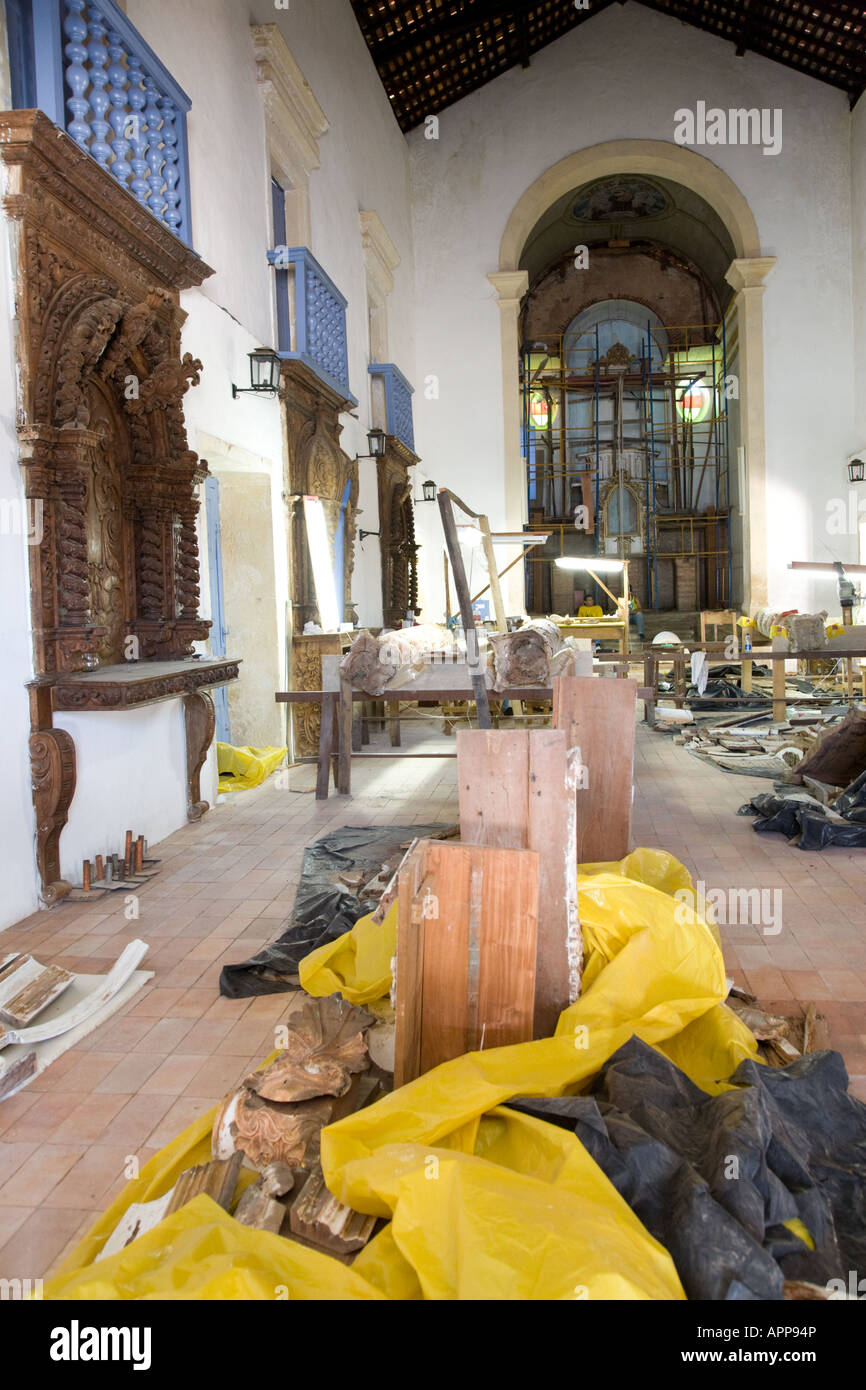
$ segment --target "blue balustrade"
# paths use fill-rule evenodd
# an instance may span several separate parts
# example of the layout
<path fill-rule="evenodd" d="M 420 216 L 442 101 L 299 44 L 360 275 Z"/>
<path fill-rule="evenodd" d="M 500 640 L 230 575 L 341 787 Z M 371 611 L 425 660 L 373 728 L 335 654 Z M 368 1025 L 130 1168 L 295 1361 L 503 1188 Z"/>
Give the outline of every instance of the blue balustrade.
<path fill-rule="evenodd" d="M 161 222 L 191 246 L 190 198 L 186 118 L 191 101 L 113 0 L 8 0 L 16 42 L 12 48 L 13 98 L 17 107 L 38 106 Z"/>
<path fill-rule="evenodd" d="M 395 437 L 414 453 L 414 433 L 412 400 L 413 388 L 405 377 L 394 364 L 371 364 L 368 369 L 371 375 L 382 377 L 384 383 L 387 427 L 387 433 Z"/>
<path fill-rule="evenodd" d="M 348 356 L 346 328 L 346 299 L 306 247 L 291 248 L 280 246 L 268 252 L 268 260 L 278 273 L 287 272 L 286 294 L 294 312 L 278 313 L 279 355 L 284 358 L 304 361 L 324 382 L 354 404 L 358 403 L 349 390 Z"/>

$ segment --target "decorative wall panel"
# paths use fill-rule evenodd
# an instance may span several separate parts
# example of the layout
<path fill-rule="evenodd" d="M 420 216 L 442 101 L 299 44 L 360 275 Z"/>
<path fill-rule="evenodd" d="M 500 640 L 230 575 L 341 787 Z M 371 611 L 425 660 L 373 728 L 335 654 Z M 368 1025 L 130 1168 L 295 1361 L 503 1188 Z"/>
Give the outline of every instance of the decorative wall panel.
<path fill-rule="evenodd" d="M 62 895 L 57 844 L 75 784 L 75 752 L 67 735 L 51 726 L 60 686 L 77 673 L 127 667 L 137 659 L 167 662 L 190 656 L 211 625 L 198 616 L 199 568 L 196 536 L 197 487 L 208 471 L 187 444 L 182 405 L 186 390 L 198 383 L 202 363 L 181 352 L 179 291 L 200 284 L 211 270 L 92 158 L 38 110 L 0 113 L 0 165 L 14 274 L 18 364 L 17 423 L 25 490 L 31 509 L 42 514 L 41 542 L 29 546 L 35 680 L 31 688 L 33 784 L 38 819 L 37 852 L 46 900 Z M 101 684 L 83 696 L 87 708 L 111 707 L 117 700 Z M 158 667 L 149 677 L 150 699 L 166 698 L 172 690 Z"/>

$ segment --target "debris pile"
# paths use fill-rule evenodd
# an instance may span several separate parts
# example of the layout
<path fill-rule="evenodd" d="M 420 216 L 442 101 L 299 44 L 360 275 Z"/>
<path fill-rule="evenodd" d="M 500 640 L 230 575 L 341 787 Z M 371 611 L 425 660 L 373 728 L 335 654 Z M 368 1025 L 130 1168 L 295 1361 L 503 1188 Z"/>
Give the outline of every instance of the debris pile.
<path fill-rule="evenodd" d="M 45 1298 L 269 1298 L 282 1285 L 290 1297 L 495 1300 L 600 1299 L 822 1299 L 866 1259 L 866 1107 L 849 1095 L 842 1058 L 826 1049 L 826 1023 L 811 1006 L 801 1020 L 767 1013 L 752 996 L 730 990 L 717 932 L 698 910 L 685 867 L 663 851 L 629 851 L 636 689 L 632 682 L 565 677 L 555 685 L 553 730 L 467 731 L 458 735 L 459 840 L 449 827 L 414 827 L 384 848 L 382 830 L 344 830 L 309 848 L 297 919 L 281 939 L 233 978 L 239 993 L 285 989 L 291 963 L 303 984 L 276 1039 L 279 1051 L 145 1166 L 44 1291 Z"/>

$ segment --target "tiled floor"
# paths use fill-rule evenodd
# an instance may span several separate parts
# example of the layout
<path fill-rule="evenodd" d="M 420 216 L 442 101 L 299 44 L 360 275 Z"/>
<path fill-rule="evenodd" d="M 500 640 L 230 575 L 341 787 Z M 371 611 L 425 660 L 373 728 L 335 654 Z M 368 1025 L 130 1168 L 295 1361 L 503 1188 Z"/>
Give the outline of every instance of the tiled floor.
<path fill-rule="evenodd" d="M 295 769 L 282 787 L 273 779 L 255 792 L 235 794 L 155 848 L 163 871 L 140 892 L 140 919 L 127 922 L 119 894 L 94 904 L 67 904 L 33 916 L 2 935 L 3 950 L 22 949 L 90 973 L 105 971 L 134 934 L 151 943 L 144 965 L 155 972 L 155 979 L 116 1017 L 66 1054 L 21 1094 L 0 1102 L 0 1277 L 36 1278 L 52 1269 L 120 1189 L 130 1154 L 142 1163 L 200 1113 L 212 1107 L 273 1045 L 274 1028 L 288 1012 L 286 995 L 234 1001 L 219 997 L 218 978 L 224 963 L 243 960 L 277 935 L 292 907 L 304 845 L 338 825 L 456 820 L 456 765 L 453 760 L 356 761 L 353 770 L 353 797 L 314 801 L 314 768 Z M 771 783 L 718 772 L 640 724 L 637 743 L 634 844 L 665 848 L 680 858 L 707 889 L 765 889 L 782 912 L 782 930 L 770 935 L 759 924 L 722 927 L 729 971 L 767 1004 L 792 1009 L 814 999 L 830 1020 L 833 1042 L 844 1054 L 856 1094 L 866 1097 L 866 852 L 837 850 L 802 854 L 779 836 L 758 836 L 736 810 L 755 790 L 769 791 Z"/>

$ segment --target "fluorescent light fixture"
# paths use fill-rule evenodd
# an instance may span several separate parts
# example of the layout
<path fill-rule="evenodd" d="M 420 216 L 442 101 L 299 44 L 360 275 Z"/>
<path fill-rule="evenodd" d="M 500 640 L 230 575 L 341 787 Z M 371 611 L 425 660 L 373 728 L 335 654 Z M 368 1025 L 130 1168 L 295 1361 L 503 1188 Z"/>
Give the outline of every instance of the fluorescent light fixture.
<path fill-rule="evenodd" d="M 337 631 L 340 625 L 339 609 L 324 510 L 321 500 L 315 496 L 304 496 L 304 507 L 306 529 L 321 627 L 325 631 Z"/>
<path fill-rule="evenodd" d="M 555 563 L 561 569 L 576 571 L 593 571 L 597 573 L 618 573 L 622 571 L 625 563 L 623 560 L 598 557 L 573 557 L 566 556 L 556 558 Z"/>
<path fill-rule="evenodd" d="M 787 569 L 807 571 L 817 574 L 839 577 L 840 568 L 831 562 L 814 562 L 794 561 L 788 563 Z M 866 565 L 841 562 L 841 567 L 844 572 L 866 574 Z"/>

